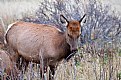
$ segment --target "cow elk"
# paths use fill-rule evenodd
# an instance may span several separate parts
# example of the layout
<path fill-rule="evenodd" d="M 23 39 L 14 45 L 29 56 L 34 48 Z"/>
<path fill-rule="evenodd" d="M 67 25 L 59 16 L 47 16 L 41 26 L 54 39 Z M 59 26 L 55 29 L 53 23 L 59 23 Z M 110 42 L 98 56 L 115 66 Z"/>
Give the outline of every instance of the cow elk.
<path fill-rule="evenodd" d="M 3 50 L 0 50 L 0 76 L 2 80 L 6 80 L 7 78 L 7 80 L 11 79 L 15 79 L 13 80 L 17 79 L 17 76 L 19 75 L 17 75 L 19 71 L 18 70 L 16 66 L 16 64 L 15 66 L 11 59 L 9 53 Z M 5 74 L 6 72 L 6 76 Z M 4 74 L 4 72 L 5 72 L 5 73 Z M 2 77 L 2 75 L 3 75 L 3 76 Z"/>
<path fill-rule="evenodd" d="M 5 42 L 9 47 L 11 51 L 12 49 L 15 53 L 10 54 L 13 55 L 15 63 L 16 62 L 17 62 L 20 56 L 24 58 L 25 60 L 29 62 L 30 61 L 41 64 L 40 65 L 41 72 L 42 70 L 43 69 L 44 69 L 45 74 L 47 70 L 47 67 L 50 67 L 51 76 L 55 74 L 55 68 L 59 61 L 63 60 L 61 59 L 66 59 L 71 53 L 77 51 L 78 47 L 78 43 L 80 39 L 81 29 L 81 23 L 85 15 L 78 21 L 77 20 L 73 20 L 69 21 L 62 15 L 60 15 L 60 21 L 67 24 L 66 26 L 66 30 L 67 31 L 63 32 L 54 26 L 43 24 L 37 24 L 28 22 L 24 22 L 20 21 L 14 23 L 10 25 L 9 26 L 7 32 L 6 30 L 5 38 Z M 41 67 L 43 66 L 43 68 Z"/>

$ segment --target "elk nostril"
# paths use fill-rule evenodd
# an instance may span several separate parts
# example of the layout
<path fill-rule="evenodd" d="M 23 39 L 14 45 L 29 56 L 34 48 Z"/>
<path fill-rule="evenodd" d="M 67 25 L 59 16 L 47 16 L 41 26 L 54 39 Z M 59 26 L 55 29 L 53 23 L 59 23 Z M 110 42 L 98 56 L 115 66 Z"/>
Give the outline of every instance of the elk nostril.
<path fill-rule="evenodd" d="M 75 53 L 79 50 L 75 49 L 74 49 L 70 52 Z"/>

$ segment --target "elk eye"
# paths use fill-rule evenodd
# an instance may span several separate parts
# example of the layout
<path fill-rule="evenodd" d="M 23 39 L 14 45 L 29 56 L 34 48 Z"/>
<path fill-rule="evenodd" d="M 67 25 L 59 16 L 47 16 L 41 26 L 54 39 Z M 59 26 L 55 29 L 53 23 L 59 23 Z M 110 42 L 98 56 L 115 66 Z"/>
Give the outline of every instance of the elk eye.
<path fill-rule="evenodd" d="M 78 38 L 82 35 L 80 34 L 76 37 Z"/>
<path fill-rule="evenodd" d="M 77 37 L 78 39 L 80 35 L 78 35 Z"/>
<path fill-rule="evenodd" d="M 71 38 L 74 38 L 69 34 L 67 35 Z"/>

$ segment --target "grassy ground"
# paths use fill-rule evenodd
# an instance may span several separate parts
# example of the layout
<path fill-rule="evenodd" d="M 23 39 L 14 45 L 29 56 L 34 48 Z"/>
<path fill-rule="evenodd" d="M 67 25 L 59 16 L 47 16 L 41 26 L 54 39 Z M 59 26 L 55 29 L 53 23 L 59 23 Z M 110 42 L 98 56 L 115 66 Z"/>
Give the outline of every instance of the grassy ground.
<path fill-rule="evenodd" d="M 81 49 L 79 52 L 79 55 L 74 57 L 74 59 L 78 60 L 76 61 L 76 65 L 74 65 L 75 62 L 72 58 L 69 63 L 62 64 L 58 67 L 56 80 L 120 80 L 121 78 L 121 49 L 115 47 L 115 49 L 114 46 L 117 46 L 115 45 L 114 44 L 113 48 L 108 48 L 109 45 L 108 45 L 104 48 L 98 50 L 97 47 L 92 46 L 90 45 L 86 45 L 86 47 Z"/>
<path fill-rule="evenodd" d="M 76 53 L 76 55 L 72 58 L 68 61 L 70 62 L 65 62 L 64 60 L 60 62 L 59 66 L 57 68 L 55 76 L 55 80 L 120 80 L 121 78 L 121 49 L 117 48 L 107 48 L 107 47 L 97 50 L 94 46 L 90 46 L 88 43 L 84 49 L 84 47 L 80 49 L 78 53 Z M 31 64 L 30 63 L 30 67 L 29 67 L 25 77 L 24 78 L 28 80 L 30 78 L 34 79 L 35 80 L 41 79 L 40 78 L 38 74 L 37 75 L 38 71 L 38 68 L 31 68 Z M 32 76 L 34 77 L 29 77 Z"/>
<path fill-rule="evenodd" d="M 67 62 L 62 61 L 60 65 L 58 67 L 55 76 L 55 80 L 120 80 L 121 78 L 121 44 L 120 42 L 112 43 L 111 41 L 111 47 L 110 44 L 107 44 L 100 48 L 97 48 L 96 43 L 94 45 L 88 44 L 88 43 L 83 46 L 76 55 L 76 56 Z M 7 26 L 7 25 L 17 20 L 17 19 L 21 19 L 26 16 L 34 16 L 34 11 L 37 9 L 39 2 L 38 0 L 34 1 L 35 0 L 27 1 L 28 0 L 22 1 L 23 0 L 16 1 L 16 0 L 8 2 L 4 2 L 4 0 L 3 1 L 3 3 L 1 0 L 0 5 L 0 16 L 2 19 L 5 25 L 6 28 Z M 38 68 L 34 67 L 35 68 L 31 68 L 31 64 L 30 63 L 28 70 L 24 76 L 24 78 L 28 80 L 28 79 L 37 80 L 40 78 L 39 73 L 38 75 L 39 71 Z M 75 61 L 76 59 L 76 63 Z"/>
<path fill-rule="evenodd" d="M 17 20 L 18 19 L 22 19 L 24 17 L 30 15 L 28 16 L 33 16 L 35 11 L 38 7 L 39 3 L 39 0 L 33 0 L 35 1 L 31 0 L 29 1 L 25 0 L 21 1 L 23 0 L 16 1 L 18 0 L 12 0 L 14 1 L 11 0 L 10 2 L 6 1 L 2 0 L 4 1 L 0 1 L 0 18 L 2 18 L 5 24 L 5 28 L 6 27 L 11 23 Z"/>

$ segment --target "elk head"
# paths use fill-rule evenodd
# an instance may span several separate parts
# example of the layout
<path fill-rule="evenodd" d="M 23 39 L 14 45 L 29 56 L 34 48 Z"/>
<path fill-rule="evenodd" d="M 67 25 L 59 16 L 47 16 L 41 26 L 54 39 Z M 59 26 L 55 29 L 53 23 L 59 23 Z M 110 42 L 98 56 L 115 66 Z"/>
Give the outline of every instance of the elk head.
<path fill-rule="evenodd" d="M 60 20 L 61 22 L 66 24 L 66 29 L 65 34 L 67 43 L 71 46 L 70 47 L 71 52 L 73 52 L 77 51 L 79 42 L 80 41 L 81 29 L 81 23 L 84 18 L 86 14 L 78 21 L 76 20 L 69 21 L 62 15 L 60 15 Z"/>

